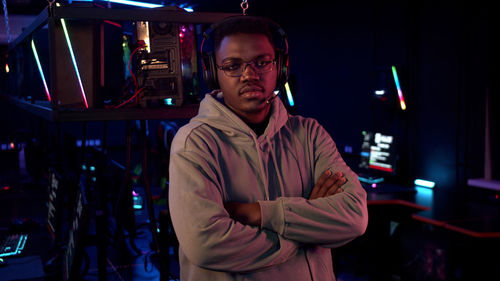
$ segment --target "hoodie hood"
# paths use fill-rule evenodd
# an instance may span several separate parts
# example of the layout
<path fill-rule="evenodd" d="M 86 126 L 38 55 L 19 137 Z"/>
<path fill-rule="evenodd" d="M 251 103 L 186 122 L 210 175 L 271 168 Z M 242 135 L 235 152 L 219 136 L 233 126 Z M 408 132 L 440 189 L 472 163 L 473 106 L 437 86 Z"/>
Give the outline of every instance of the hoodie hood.
<path fill-rule="evenodd" d="M 206 94 L 205 97 L 200 104 L 198 115 L 193 118 L 191 122 L 200 122 L 223 131 L 229 135 L 237 134 L 238 135 L 246 135 L 250 137 L 256 137 L 256 135 L 252 129 L 238 116 L 225 105 L 222 98 L 223 94 L 224 93 L 220 92 L 215 94 Z M 268 124 L 263 134 L 259 137 L 272 138 L 286 123 L 288 119 L 288 113 L 286 109 L 279 98 L 274 98 L 271 103 L 270 115 Z"/>

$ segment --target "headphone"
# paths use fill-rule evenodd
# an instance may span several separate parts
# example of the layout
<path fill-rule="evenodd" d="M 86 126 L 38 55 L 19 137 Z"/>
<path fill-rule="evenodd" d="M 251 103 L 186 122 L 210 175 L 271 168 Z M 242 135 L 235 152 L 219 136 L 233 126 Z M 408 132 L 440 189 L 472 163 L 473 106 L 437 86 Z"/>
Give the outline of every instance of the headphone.
<path fill-rule="evenodd" d="M 277 70 L 278 76 L 277 74 L 276 89 L 278 90 L 283 88 L 288 79 L 289 71 L 289 66 L 288 43 L 284 30 L 276 23 L 268 19 L 261 17 L 242 15 L 237 16 L 231 16 L 219 22 L 213 24 L 204 32 L 200 50 L 203 64 L 203 77 L 209 89 L 219 89 L 220 87 L 218 80 L 215 53 L 214 51 L 203 52 L 203 47 L 204 43 L 219 26 L 235 19 L 251 19 L 263 21 L 269 26 L 272 34 L 279 33 L 280 36 L 285 48 L 283 49 L 277 48 L 275 42 L 272 42 L 275 47 L 275 57 Z"/>

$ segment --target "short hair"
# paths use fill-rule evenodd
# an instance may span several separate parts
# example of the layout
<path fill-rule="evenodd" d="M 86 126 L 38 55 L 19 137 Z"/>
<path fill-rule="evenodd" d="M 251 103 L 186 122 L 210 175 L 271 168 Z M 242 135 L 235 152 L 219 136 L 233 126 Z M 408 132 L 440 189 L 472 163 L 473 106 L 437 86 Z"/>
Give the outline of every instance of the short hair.
<path fill-rule="evenodd" d="M 214 30 L 214 49 L 218 50 L 222 41 L 225 37 L 237 34 L 261 34 L 266 36 L 273 47 L 274 47 L 274 42 L 272 32 L 268 22 L 265 20 L 260 18 L 247 16 L 237 16 L 237 17 L 226 19 L 219 23 Z"/>

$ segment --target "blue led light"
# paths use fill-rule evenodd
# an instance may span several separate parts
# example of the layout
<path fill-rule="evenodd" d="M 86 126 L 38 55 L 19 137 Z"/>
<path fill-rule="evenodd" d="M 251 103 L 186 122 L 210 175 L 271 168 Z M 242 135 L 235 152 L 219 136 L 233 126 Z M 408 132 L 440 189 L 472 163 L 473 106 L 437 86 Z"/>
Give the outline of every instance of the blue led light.
<path fill-rule="evenodd" d="M 419 179 L 415 179 L 414 183 L 415 185 L 429 188 L 434 188 L 435 186 L 435 182 Z"/>
<path fill-rule="evenodd" d="M 166 105 L 170 106 L 174 105 L 173 99 L 171 98 L 168 98 L 164 99 L 165 106 Z"/>
<path fill-rule="evenodd" d="M 109 2 L 113 3 L 122 4 L 140 7 L 149 8 L 157 8 L 165 6 L 160 4 L 155 4 L 137 1 L 121 0 L 106 0 Z"/>

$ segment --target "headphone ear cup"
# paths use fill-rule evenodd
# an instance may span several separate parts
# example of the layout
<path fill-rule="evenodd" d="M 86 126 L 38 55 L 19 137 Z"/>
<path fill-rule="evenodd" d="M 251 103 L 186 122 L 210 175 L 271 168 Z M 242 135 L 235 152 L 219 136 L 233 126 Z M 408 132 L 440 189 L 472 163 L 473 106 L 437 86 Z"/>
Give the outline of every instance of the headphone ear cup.
<path fill-rule="evenodd" d="M 280 50 L 276 50 L 276 56 L 275 54 L 276 60 L 277 74 L 277 78 L 276 89 L 280 89 L 284 86 L 288 79 L 289 67 L 289 58 L 288 56 L 284 51 Z"/>
<path fill-rule="evenodd" d="M 214 54 L 211 52 L 207 52 L 209 53 L 202 53 L 203 69 L 203 76 L 208 88 L 213 90 L 216 89 L 220 89 L 217 76 L 217 71 L 216 67 Z"/>

